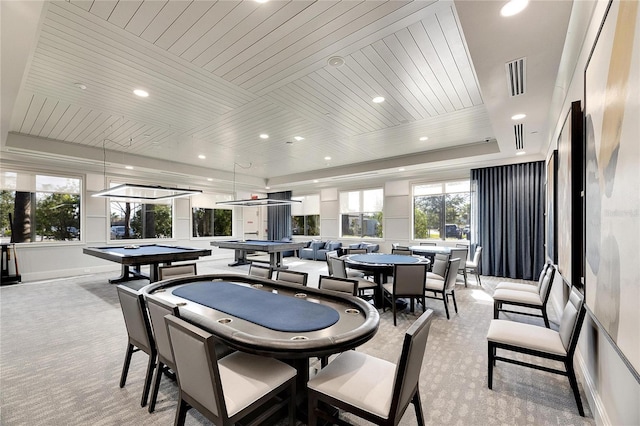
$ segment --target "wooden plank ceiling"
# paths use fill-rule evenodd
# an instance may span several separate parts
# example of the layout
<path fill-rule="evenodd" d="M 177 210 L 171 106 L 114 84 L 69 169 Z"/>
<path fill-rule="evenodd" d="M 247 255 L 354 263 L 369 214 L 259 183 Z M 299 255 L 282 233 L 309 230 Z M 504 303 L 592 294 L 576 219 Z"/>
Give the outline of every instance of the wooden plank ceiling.
<path fill-rule="evenodd" d="M 266 178 L 301 173 L 310 170 L 365 162 L 470 143 L 492 136 L 491 127 L 452 2 L 418 1 L 267 1 L 93 1 L 62 1 L 49 3 L 42 21 L 38 42 L 12 118 L 11 131 L 74 143 L 229 171 L 235 162 L 252 165 L 250 174 Z M 138 87 L 149 91 L 149 98 L 138 98 L 131 92 Z M 341 57 L 345 63 L 337 67 L 329 65 L 328 58 Z M 374 96 L 384 96 L 384 103 L 371 102 Z"/>

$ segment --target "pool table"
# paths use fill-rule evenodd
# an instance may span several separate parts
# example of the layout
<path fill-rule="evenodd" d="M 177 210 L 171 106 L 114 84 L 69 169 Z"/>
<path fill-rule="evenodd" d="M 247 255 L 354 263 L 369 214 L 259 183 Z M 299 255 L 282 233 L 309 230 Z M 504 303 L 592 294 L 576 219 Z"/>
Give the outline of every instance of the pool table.
<path fill-rule="evenodd" d="M 196 260 L 203 256 L 211 255 L 211 249 L 201 249 L 188 247 L 157 244 L 147 244 L 143 245 L 135 245 L 100 247 L 91 247 L 83 248 L 83 253 L 89 255 L 121 264 L 121 274 L 118 278 L 110 279 L 109 283 L 118 283 L 138 279 L 149 279 L 152 283 L 158 281 L 160 265 L 169 265 L 175 261 L 181 261 Z M 140 269 L 141 265 L 150 265 L 150 272 L 148 276 L 142 273 Z"/>
<path fill-rule="evenodd" d="M 264 252 L 269 253 L 270 257 L 269 265 L 273 268 L 287 269 L 282 260 L 282 253 L 287 251 L 298 250 L 306 246 L 306 242 L 291 242 L 281 241 L 259 240 L 246 240 L 242 241 L 239 240 L 235 241 L 213 241 L 209 244 L 225 249 L 235 249 L 234 262 L 228 265 L 231 266 L 245 265 L 250 263 L 247 259 L 247 254 L 251 252 Z"/>

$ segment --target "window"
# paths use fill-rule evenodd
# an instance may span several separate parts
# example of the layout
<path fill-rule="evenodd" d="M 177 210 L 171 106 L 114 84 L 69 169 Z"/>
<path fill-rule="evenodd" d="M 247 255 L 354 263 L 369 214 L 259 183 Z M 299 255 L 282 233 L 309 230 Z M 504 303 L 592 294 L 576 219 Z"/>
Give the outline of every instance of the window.
<path fill-rule="evenodd" d="M 192 213 L 192 237 L 203 237 L 232 236 L 233 220 L 233 207 L 216 207 L 216 203 L 220 201 L 230 201 L 233 197 L 229 195 L 207 194 L 200 194 L 191 197 Z"/>
<path fill-rule="evenodd" d="M 292 217 L 292 235 L 316 236 L 320 236 L 320 199 L 319 195 L 310 195 L 308 196 L 292 197 L 292 199 L 301 201 L 301 203 L 295 203 L 291 205 Z"/>
<path fill-rule="evenodd" d="M 13 238 L 15 243 L 80 241 L 81 178 L 54 176 L 24 172 L 6 172 L 0 173 L 0 232 L 0 238 L 4 244 L 8 242 Z"/>
<path fill-rule="evenodd" d="M 470 181 L 457 181 L 443 183 L 419 185 L 413 186 L 414 220 L 413 226 L 414 239 L 466 240 L 470 239 Z"/>
<path fill-rule="evenodd" d="M 118 201 L 112 197 L 110 204 L 110 240 L 133 239 L 167 239 L 172 238 L 173 224 L 173 218 L 172 201 L 168 200 L 148 201 L 144 203 L 132 201 Z M 119 185 L 120 183 L 111 182 L 111 187 Z"/>
<path fill-rule="evenodd" d="M 373 189 L 369 190 L 344 192 L 340 192 L 341 233 L 342 237 L 357 237 L 382 238 L 383 234 L 383 189 Z"/>

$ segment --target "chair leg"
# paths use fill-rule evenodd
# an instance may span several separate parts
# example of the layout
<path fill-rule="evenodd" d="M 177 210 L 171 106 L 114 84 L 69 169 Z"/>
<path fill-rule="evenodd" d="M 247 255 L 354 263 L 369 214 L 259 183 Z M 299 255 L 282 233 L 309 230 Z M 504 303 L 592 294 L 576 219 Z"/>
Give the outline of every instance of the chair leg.
<path fill-rule="evenodd" d="M 457 304 L 455 297 L 455 290 L 452 290 L 451 295 L 453 300 L 455 312 L 458 313 Z"/>
<path fill-rule="evenodd" d="M 493 318 L 496 319 L 500 318 L 499 317 L 499 312 L 500 308 L 499 306 L 499 302 L 494 300 Z"/>
<path fill-rule="evenodd" d="M 584 412 L 582 403 L 576 378 L 572 360 L 567 359 L 565 362 L 566 369 L 570 384 L 573 391 L 576 402 L 580 416 L 584 417 Z"/>
<path fill-rule="evenodd" d="M 468 277 L 466 268 L 464 269 L 463 270 L 463 275 L 465 287 L 468 287 Z"/>
<path fill-rule="evenodd" d="M 151 413 L 155 410 L 156 401 L 162 376 L 164 367 L 164 364 L 158 360 L 155 371 L 149 404 L 148 408 L 148 412 Z"/>
<path fill-rule="evenodd" d="M 416 389 L 416 391 L 413 397 L 413 403 L 415 410 L 417 421 L 418 426 L 423 426 L 425 425 L 422 407 L 418 389 Z"/>
<path fill-rule="evenodd" d="M 292 379 L 290 388 L 289 393 L 289 397 L 288 416 L 289 426 L 295 426 L 296 422 L 296 380 Z"/>
<path fill-rule="evenodd" d="M 480 286 L 482 286 L 482 285 L 479 272 L 478 271 L 477 269 L 476 271 L 476 275 L 477 281 Z"/>
<path fill-rule="evenodd" d="M 149 360 L 146 373 L 143 392 L 141 400 L 141 407 L 144 407 L 147 403 L 148 398 L 150 389 L 151 388 L 152 378 L 155 367 L 156 361 L 156 357 L 154 353 L 153 355 L 149 355 Z"/>
<path fill-rule="evenodd" d="M 122 388 L 125 386 L 129 368 L 133 352 L 134 352 L 134 346 L 130 343 L 128 343 L 122 372 L 119 386 Z"/>
<path fill-rule="evenodd" d="M 307 425 L 310 426 L 317 426 L 317 415 L 315 410 L 316 410 L 318 405 L 318 401 L 316 397 L 310 392 L 308 398 L 308 420 Z"/>
<path fill-rule="evenodd" d="M 176 415 L 174 423 L 174 426 L 183 426 L 185 423 L 186 418 L 186 414 L 189 408 L 189 406 L 182 398 L 181 393 L 179 396 L 179 400 L 178 405 L 176 409 Z"/>
<path fill-rule="evenodd" d="M 495 352 L 493 344 L 490 342 L 488 342 L 488 388 L 492 390 L 492 382 L 493 374 L 494 360 Z"/>
<path fill-rule="evenodd" d="M 450 316 L 448 306 L 448 298 L 446 293 L 443 293 L 443 300 L 446 314 L 448 321 L 450 318 Z"/>
<path fill-rule="evenodd" d="M 394 326 L 396 326 L 396 301 L 395 297 L 396 296 L 392 297 L 392 307 L 394 323 Z"/>

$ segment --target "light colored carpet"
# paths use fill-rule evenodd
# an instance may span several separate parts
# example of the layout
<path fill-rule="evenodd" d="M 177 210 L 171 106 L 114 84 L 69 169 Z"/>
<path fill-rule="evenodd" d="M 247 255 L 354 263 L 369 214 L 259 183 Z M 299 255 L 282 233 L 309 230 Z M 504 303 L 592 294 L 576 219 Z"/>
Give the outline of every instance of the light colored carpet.
<path fill-rule="evenodd" d="M 0 424 L 7 425 L 168 425 L 173 423 L 177 392 L 175 383 L 165 377 L 161 385 L 156 412 L 151 414 L 139 405 L 147 357 L 144 353 L 134 354 L 126 386 L 121 390 L 118 385 L 126 347 L 126 332 L 115 289 L 107 280 L 117 272 L 6 286 L 0 289 L 0 375 L 1 403 Z M 494 390 L 487 389 L 486 333 L 492 316 L 492 290 L 500 279 L 483 276 L 483 287 L 478 287 L 473 279 L 468 288 L 460 287 L 456 290 L 459 312 L 447 321 L 441 301 L 427 299 L 427 306 L 435 311 L 436 316 L 432 325 L 420 378 L 420 388 L 427 425 L 479 425 L 494 424 L 517 425 L 594 425 L 586 399 L 582 396 L 587 418 L 579 417 L 568 380 L 564 377 L 500 362 L 494 370 Z M 381 313 L 380 330 L 373 339 L 357 350 L 393 361 L 397 361 L 404 333 L 421 311 L 399 313 L 397 328 L 393 326 L 392 312 Z M 318 274 L 326 274 L 325 263 L 287 258 L 286 263 L 291 269 L 309 272 L 310 286 L 317 286 Z M 229 268 L 227 260 L 198 262 L 199 274 L 222 272 L 247 273 L 248 266 Z M 210 424 L 193 409 L 187 415 L 187 425 Z M 401 425 L 417 425 L 414 412 L 411 406 L 402 419 Z M 542 320 L 512 315 L 512 319 L 542 324 Z M 147 285 L 148 281 L 141 280 L 130 283 L 133 288 Z M 550 312 L 552 327 L 557 329 L 554 312 Z M 361 420 L 347 416 L 352 423 L 363 424 Z"/>

